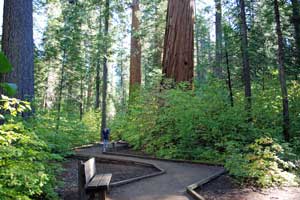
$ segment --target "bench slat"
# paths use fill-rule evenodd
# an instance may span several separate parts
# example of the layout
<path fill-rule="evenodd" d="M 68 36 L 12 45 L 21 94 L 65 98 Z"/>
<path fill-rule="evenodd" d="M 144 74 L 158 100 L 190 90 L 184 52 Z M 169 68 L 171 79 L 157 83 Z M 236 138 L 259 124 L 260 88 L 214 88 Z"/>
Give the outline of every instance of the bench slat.
<path fill-rule="evenodd" d="M 90 182 L 87 186 L 88 191 L 89 190 L 102 189 L 108 189 L 109 185 L 112 175 L 113 174 L 97 174 L 99 175 L 95 175 L 95 176 Z"/>
<path fill-rule="evenodd" d="M 103 174 L 103 176 L 101 180 L 101 182 L 99 182 L 99 186 L 107 186 L 108 187 L 112 177 L 112 174 Z"/>

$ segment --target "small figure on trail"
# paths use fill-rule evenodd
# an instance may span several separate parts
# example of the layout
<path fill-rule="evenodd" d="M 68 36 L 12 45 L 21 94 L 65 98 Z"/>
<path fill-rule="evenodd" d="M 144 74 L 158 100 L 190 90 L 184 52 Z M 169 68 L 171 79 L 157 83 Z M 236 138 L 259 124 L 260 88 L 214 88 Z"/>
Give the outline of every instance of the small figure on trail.
<path fill-rule="evenodd" d="M 109 128 L 104 128 L 102 131 L 103 145 L 103 152 L 106 152 L 106 150 L 109 146 L 109 142 L 110 130 Z"/>

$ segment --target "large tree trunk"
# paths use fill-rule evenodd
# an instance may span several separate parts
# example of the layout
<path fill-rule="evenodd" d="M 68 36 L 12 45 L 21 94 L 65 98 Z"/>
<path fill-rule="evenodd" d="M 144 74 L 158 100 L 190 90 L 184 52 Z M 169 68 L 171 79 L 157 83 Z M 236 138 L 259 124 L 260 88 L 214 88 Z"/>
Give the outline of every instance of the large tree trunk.
<path fill-rule="evenodd" d="M 246 102 L 245 106 L 246 110 L 249 114 L 249 121 L 251 118 L 251 109 L 252 105 L 251 100 L 251 80 L 250 69 L 249 60 L 248 43 L 247 28 L 246 19 L 245 8 L 245 4 L 244 0 L 239 0 L 240 5 L 241 28 L 240 26 L 241 32 L 241 46 L 243 65 L 243 79 L 245 87 L 245 98 Z"/>
<path fill-rule="evenodd" d="M 279 8 L 277 0 L 274 0 L 274 11 L 275 13 L 276 31 L 278 39 L 278 60 L 279 76 L 281 88 L 282 96 L 283 116 L 283 131 L 284 137 L 287 142 L 290 140 L 289 129 L 290 124 L 289 119 L 289 107 L 288 94 L 287 90 L 285 73 L 284 58 L 284 48 L 283 37 L 281 28 L 281 24 Z"/>
<path fill-rule="evenodd" d="M 138 88 L 141 84 L 141 45 L 138 33 L 140 24 L 138 17 L 139 7 L 139 0 L 133 0 L 132 3 L 132 20 L 131 41 L 131 46 L 130 67 L 130 89 L 129 94 L 131 97 L 133 92 L 134 93 L 136 88 Z"/>
<path fill-rule="evenodd" d="M 32 14 L 33 10 L 32 5 L 32 0 L 5 0 L 4 3 L 3 28 L 2 47 L 3 53 L 7 56 L 11 63 L 13 67 L 13 72 L 9 74 L 3 76 L 3 81 L 16 83 L 18 87 L 17 93 L 17 97 L 21 99 L 31 101 L 34 96 L 34 60 L 33 37 L 33 19 Z"/>
<path fill-rule="evenodd" d="M 110 9 L 110 0 L 106 0 L 105 7 L 105 25 L 104 29 L 105 41 L 104 48 L 103 67 L 103 79 L 102 98 L 102 107 L 101 111 L 102 115 L 101 122 L 101 132 L 100 130 L 101 139 L 102 141 L 102 135 L 101 133 L 104 128 L 106 128 L 107 124 L 107 95 L 108 77 L 108 69 L 107 65 L 108 51 L 109 46 L 108 43 L 108 35 L 109 27 Z"/>
<path fill-rule="evenodd" d="M 222 22 L 221 24 L 222 16 L 222 9 L 221 0 L 215 0 L 216 14 L 215 19 L 216 17 L 215 28 L 216 26 L 215 32 L 216 30 L 216 40 L 215 59 L 215 63 L 214 72 L 214 76 L 220 78 L 222 77 Z"/>
<path fill-rule="evenodd" d="M 193 79 L 194 71 L 194 62 L 193 58 L 194 54 L 194 0 L 169 0 L 168 4 L 167 15 L 167 21 L 165 37 L 164 45 L 163 68 L 163 74 L 166 76 L 164 77 L 173 79 L 176 83 L 181 82 L 187 82 L 192 83 Z"/>
<path fill-rule="evenodd" d="M 295 67 L 299 70 L 295 70 L 295 76 L 298 77 L 300 66 L 300 15 L 299 11 L 300 9 L 300 5 L 299 0 L 292 0 L 293 14 L 292 23 L 293 21 L 294 26 L 295 34 L 294 32 L 295 44 L 296 50 L 295 54 L 296 60 L 296 65 Z"/>
<path fill-rule="evenodd" d="M 100 76 L 100 60 L 101 56 L 100 52 L 101 50 L 100 39 L 102 39 L 101 36 L 102 27 L 101 14 L 101 5 L 99 5 L 99 21 L 98 19 L 99 27 L 97 41 L 97 47 L 98 45 L 97 53 L 96 70 L 96 78 L 95 82 L 96 84 L 95 101 L 95 109 L 99 109 L 100 107 L 100 87 L 101 83 Z"/>

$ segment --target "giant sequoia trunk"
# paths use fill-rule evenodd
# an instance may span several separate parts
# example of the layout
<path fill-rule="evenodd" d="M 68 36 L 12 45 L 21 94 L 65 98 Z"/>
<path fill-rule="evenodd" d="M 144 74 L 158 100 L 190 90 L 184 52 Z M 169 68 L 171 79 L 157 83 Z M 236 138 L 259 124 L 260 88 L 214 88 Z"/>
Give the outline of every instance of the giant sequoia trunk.
<path fill-rule="evenodd" d="M 104 45 L 104 49 L 103 66 L 103 79 L 102 98 L 102 106 L 101 113 L 102 111 L 101 126 L 101 130 L 103 130 L 107 125 L 107 119 L 106 121 L 107 115 L 107 98 L 108 72 L 107 62 L 108 54 L 108 47 L 109 49 L 108 40 L 109 23 L 110 13 L 110 0 L 106 0 L 105 7 L 105 26 L 104 33 L 106 41 Z M 102 135 L 100 130 L 101 138 L 102 140 Z"/>
<path fill-rule="evenodd" d="M 3 81 L 16 83 L 18 86 L 17 97 L 21 99 L 25 99 L 30 101 L 34 96 L 34 61 L 33 38 L 33 33 L 32 0 L 5 0 L 4 3 L 3 28 L 2 47 L 3 53 L 7 56 L 11 63 L 13 67 L 13 72 L 4 76 L 3 77 Z"/>
<path fill-rule="evenodd" d="M 131 41 L 131 46 L 130 67 L 130 95 L 131 97 L 135 89 L 141 85 L 141 45 L 140 40 L 138 35 L 139 27 L 139 20 L 137 15 L 139 10 L 139 0 L 133 0 L 132 3 L 132 20 Z"/>
<path fill-rule="evenodd" d="M 241 27 L 240 25 L 241 32 L 241 46 L 243 65 L 243 79 L 245 87 L 245 94 L 246 106 L 245 104 L 246 109 L 249 113 L 249 121 L 251 118 L 251 93 L 251 79 L 250 70 L 249 59 L 248 44 L 247 27 L 246 20 L 245 5 L 245 1 L 243 0 L 239 0 L 240 6 Z"/>
<path fill-rule="evenodd" d="M 295 31 L 294 35 L 295 41 L 296 50 L 295 54 L 296 60 L 296 66 L 298 70 L 298 72 L 296 69 L 296 77 L 298 77 L 298 75 L 300 67 L 300 15 L 299 11 L 300 9 L 300 5 L 299 0 L 292 0 L 293 14 L 292 23 L 293 21 Z"/>
<path fill-rule="evenodd" d="M 216 14 L 215 19 L 216 17 L 215 28 L 216 26 L 215 32 L 216 30 L 216 45 L 215 56 L 215 60 L 214 75 L 219 78 L 223 77 L 222 76 L 222 37 L 222 22 L 221 24 L 222 16 L 222 9 L 221 0 L 215 0 Z"/>
<path fill-rule="evenodd" d="M 283 133 L 286 141 L 289 141 L 290 137 L 289 132 L 289 128 L 290 124 L 289 119 L 289 107 L 288 94 L 287 90 L 285 73 L 284 58 L 284 48 L 283 37 L 282 33 L 281 26 L 280 14 L 277 0 L 274 0 L 274 11 L 275 13 L 276 31 L 278 39 L 278 60 L 279 76 L 281 88 L 282 96 L 283 116 Z"/>
<path fill-rule="evenodd" d="M 181 82 L 188 82 L 192 83 L 193 79 L 194 71 L 194 63 L 193 59 L 194 51 L 194 0 L 169 0 L 168 4 L 167 17 L 167 21 L 165 37 L 164 46 L 163 69 L 163 74 L 166 76 L 164 77 L 173 79 L 176 83 Z"/>

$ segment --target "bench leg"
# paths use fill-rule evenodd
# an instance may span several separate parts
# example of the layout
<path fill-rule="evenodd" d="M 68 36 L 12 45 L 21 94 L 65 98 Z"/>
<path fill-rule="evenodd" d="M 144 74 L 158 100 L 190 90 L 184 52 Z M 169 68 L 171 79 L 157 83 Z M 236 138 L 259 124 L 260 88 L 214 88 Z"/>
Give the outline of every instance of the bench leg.
<path fill-rule="evenodd" d="M 99 200 L 105 200 L 106 198 L 106 191 L 104 190 L 102 191 L 100 191 L 99 194 Z"/>

